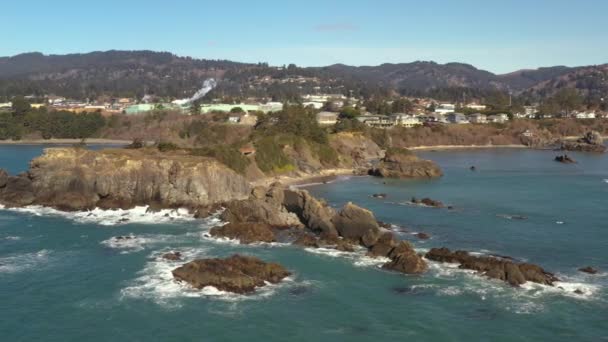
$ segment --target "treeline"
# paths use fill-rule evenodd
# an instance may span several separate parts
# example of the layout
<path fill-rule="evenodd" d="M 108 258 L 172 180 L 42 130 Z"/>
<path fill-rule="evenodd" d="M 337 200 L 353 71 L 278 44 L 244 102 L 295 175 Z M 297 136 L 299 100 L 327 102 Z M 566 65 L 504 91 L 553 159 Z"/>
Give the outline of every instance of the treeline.
<path fill-rule="evenodd" d="M 24 113 L 8 112 L 0 113 L 0 140 L 19 140 L 26 136 L 39 136 L 45 139 L 57 138 L 62 139 L 83 139 L 91 137 L 98 133 L 106 124 L 106 119 L 99 113 L 81 113 L 79 114 L 66 111 L 48 111 L 44 108 L 39 109 L 32 109 Z"/>

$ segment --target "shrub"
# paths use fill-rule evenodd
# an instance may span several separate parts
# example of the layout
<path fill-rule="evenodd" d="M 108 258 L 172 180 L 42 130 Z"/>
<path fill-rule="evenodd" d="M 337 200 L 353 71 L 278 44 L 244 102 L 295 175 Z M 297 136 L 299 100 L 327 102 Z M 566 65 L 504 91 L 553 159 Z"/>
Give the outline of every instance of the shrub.
<path fill-rule="evenodd" d="M 158 142 L 157 145 L 157 149 L 161 152 L 165 152 L 174 151 L 179 149 L 179 146 L 171 142 Z"/>
<path fill-rule="evenodd" d="M 259 140 L 255 143 L 256 151 L 255 158 L 259 168 L 264 172 L 285 172 L 288 170 L 293 170 L 293 166 L 289 158 L 285 154 L 281 146 L 275 141 L 275 137 L 271 136 L 270 137 L 266 137 Z"/>
<path fill-rule="evenodd" d="M 242 155 L 235 147 L 225 146 L 217 146 L 215 147 L 210 147 L 194 149 L 191 152 L 191 154 L 200 156 L 204 156 L 214 158 L 238 173 L 243 174 L 250 163 L 249 159 Z"/>

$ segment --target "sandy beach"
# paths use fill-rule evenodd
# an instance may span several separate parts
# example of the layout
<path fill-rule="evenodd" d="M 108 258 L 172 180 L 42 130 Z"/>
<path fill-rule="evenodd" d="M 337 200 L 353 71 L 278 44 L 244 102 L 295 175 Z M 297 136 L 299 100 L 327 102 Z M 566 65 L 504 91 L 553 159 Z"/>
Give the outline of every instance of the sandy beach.
<path fill-rule="evenodd" d="M 273 183 L 278 182 L 287 185 L 294 185 L 294 186 L 308 184 L 328 182 L 338 177 L 338 176 L 353 175 L 354 170 L 347 168 L 337 168 L 333 169 L 327 169 L 314 174 L 303 174 L 296 176 L 283 176 L 269 177 L 250 182 L 254 186 L 268 186 Z"/>

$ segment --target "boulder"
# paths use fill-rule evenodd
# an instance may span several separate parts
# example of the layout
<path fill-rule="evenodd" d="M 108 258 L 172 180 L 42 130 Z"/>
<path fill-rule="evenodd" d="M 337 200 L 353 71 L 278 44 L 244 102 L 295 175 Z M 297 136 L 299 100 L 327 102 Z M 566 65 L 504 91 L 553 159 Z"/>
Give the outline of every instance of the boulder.
<path fill-rule="evenodd" d="M 7 185 L 9 177 L 8 173 L 3 169 L 0 169 L 0 189 L 3 188 Z"/>
<path fill-rule="evenodd" d="M 432 178 L 441 177 L 443 174 L 438 165 L 431 161 L 421 159 L 407 149 L 395 148 L 389 148 L 384 157 L 376 167 L 370 170 L 369 174 L 377 177 L 396 178 Z"/>
<path fill-rule="evenodd" d="M 546 285 L 551 285 L 558 280 L 554 275 L 546 271 L 537 265 L 525 263 L 515 263 L 512 258 L 501 258 L 485 256 L 473 256 L 465 251 L 457 251 L 453 252 L 446 248 L 433 248 L 424 256 L 428 259 L 440 262 L 456 263 L 460 264 L 459 268 L 474 270 L 486 276 L 504 281 L 514 286 L 523 285 L 526 281 L 530 281 Z"/>
<path fill-rule="evenodd" d="M 226 204 L 226 208 L 220 216 L 223 221 L 234 223 L 263 223 L 275 227 L 281 227 L 286 228 L 296 226 L 302 226 L 297 217 L 289 213 L 282 208 L 276 206 L 261 199 L 250 198 L 250 199 L 231 201 Z"/>
<path fill-rule="evenodd" d="M 599 132 L 595 131 L 588 131 L 580 140 L 579 138 L 579 142 L 582 142 L 593 145 L 603 145 L 603 140 L 602 136 Z"/>
<path fill-rule="evenodd" d="M 376 193 L 378 194 L 373 194 L 372 197 L 375 198 L 379 199 L 383 199 L 387 198 L 387 194 L 383 193 Z"/>
<path fill-rule="evenodd" d="M 424 273 L 428 267 L 427 263 L 416 253 L 411 245 L 405 241 L 401 241 L 394 249 L 389 252 L 388 256 L 392 260 L 382 266 L 386 269 L 408 274 L 417 274 Z"/>
<path fill-rule="evenodd" d="M 332 220 L 340 236 L 348 240 L 359 243 L 368 248 L 374 245 L 380 236 L 380 229 L 376 220 L 372 212 L 349 202 L 342 209 Z"/>
<path fill-rule="evenodd" d="M 203 289 L 204 287 L 211 286 L 219 290 L 241 294 L 245 294 L 254 292 L 256 288 L 265 286 L 266 282 L 274 284 L 278 283 L 291 274 L 281 265 L 274 263 L 267 263 L 257 258 L 237 255 L 232 256 L 224 259 L 201 259 L 190 262 L 172 271 L 174 278 L 179 281 L 183 281 L 189 284 L 196 289 Z"/>
<path fill-rule="evenodd" d="M 205 218 L 210 216 L 218 212 L 222 209 L 224 208 L 225 204 L 223 203 L 213 203 L 215 204 L 200 206 L 198 207 L 193 209 L 194 217 L 198 219 L 199 218 Z"/>
<path fill-rule="evenodd" d="M 567 155 L 566 154 L 564 155 L 556 156 L 554 160 L 557 162 L 568 164 L 572 164 L 577 163 L 576 161 Z"/>
<path fill-rule="evenodd" d="M 239 240 L 241 244 L 249 244 L 259 242 L 275 242 L 276 238 L 272 228 L 269 224 L 256 222 L 252 222 L 232 223 L 232 222 L 223 226 L 215 227 L 210 230 L 210 235 L 216 237 L 222 237 Z"/>
<path fill-rule="evenodd" d="M 277 192 L 272 198 L 282 197 L 282 203 L 287 211 L 296 215 L 305 226 L 312 231 L 319 234 L 324 238 L 334 238 L 338 236 L 337 230 L 332 220 L 335 214 L 334 209 L 330 207 L 325 203 L 317 199 L 311 195 L 306 190 L 286 189 L 282 192 Z"/>
<path fill-rule="evenodd" d="M 4 187 L 0 188 L 0 204 L 10 207 L 21 207 L 33 204 L 36 199 L 31 181 L 26 174 L 24 174 L 14 177 L 8 177 L 5 181 Z"/>
<path fill-rule="evenodd" d="M 570 141 L 563 141 L 561 145 L 562 150 L 572 151 L 593 152 L 606 152 L 606 147 L 603 143 L 603 139 L 600 133 L 596 131 L 589 131 L 585 135 L 574 142 Z"/>
<path fill-rule="evenodd" d="M 590 274 L 597 274 L 598 272 L 598 270 L 590 266 L 586 266 L 588 267 L 580 268 L 579 271 L 582 272 Z"/>
<path fill-rule="evenodd" d="M 430 239 L 430 235 L 426 233 L 420 232 L 421 233 L 417 233 L 416 236 L 417 237 L 422 240 L 426 240 Z"/>
<path fill-rule="evenodd" d="M 170 252 L 162 255 L 162 258 L 168 260 L 173 261 L 177 261 L 182 260 L 180 252 Z"/>
<path fill-rule="evenodd" d="M 397 242 L 394 237 L 393 233 L 389 232 L 384 232 L 378 239 L 376 243 L 369 249 L 369 255 L 379 257 L 387 257 L 392 250 L 397 246 Z"/>
<path fill-rule="evenodd" d="M 302 234 L 301 236 L 296 239 L 293 243 L 293 245 L 295 245 L 303 247 L 308 247 L 317 248 L 319 247 L 319 243 L 318 239 L 314 236 L 309 234 Z"/>

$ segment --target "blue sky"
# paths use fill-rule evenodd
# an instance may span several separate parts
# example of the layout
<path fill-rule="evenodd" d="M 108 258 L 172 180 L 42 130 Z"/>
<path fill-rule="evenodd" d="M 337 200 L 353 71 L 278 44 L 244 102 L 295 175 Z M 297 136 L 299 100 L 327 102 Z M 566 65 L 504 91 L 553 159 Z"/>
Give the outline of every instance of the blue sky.
<path fill-rule="evenodd" d="M 0 8 L 0 55 L 4 56 L 33 51 L 56 54 L 114 49 L 149 49 L 202 58 L 225 59 L 247 62 L 265 61 L 275 65 L 294 63 L 305 66 L 337 64 L 368 65 L 429 60 L 440 62 L 465 62 L 496 73 L 503 73 L 525 68 L 558 65 L 583 65 L 608 63 L 608 1 L 604 0 L 427 0 L 423 1 L 397 0 L 327 0 L 287 1 L 265 0 L 175 0 L 167 1 L 111 0 L 97 1 L 53 0 L 6 0 Z"/>

